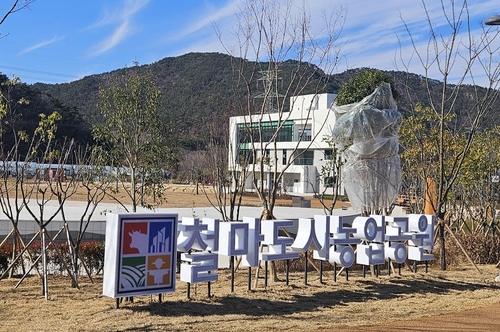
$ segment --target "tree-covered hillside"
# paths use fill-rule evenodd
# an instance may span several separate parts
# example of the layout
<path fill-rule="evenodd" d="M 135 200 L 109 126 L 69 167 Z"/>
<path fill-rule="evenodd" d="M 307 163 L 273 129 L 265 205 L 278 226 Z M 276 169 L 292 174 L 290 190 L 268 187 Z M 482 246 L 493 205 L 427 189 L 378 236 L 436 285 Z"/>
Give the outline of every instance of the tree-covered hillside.
<path fill-rule="evenodd" d="M 191 53 L 180 56 L 165 58 L 155 63 L 134 68 L 140 72 L 152 71 L 162 92 L 161 103 L 163 120 L 170 124 L 183 148 L 194 150 L 202 148 L 213 135 L 209 128 L 216 119 L 219 124 L 226 123 L 229 116 L 239 114 L 236 105 L 244 94 L 237 82 L 237 76 L 234 70 L 234 60 L 228 55 L 217 53 Z M 35 115 L 39 113 L 35 108 L 45 100 L 50 100 L 50 107 L 63 109 L 63 123 L 60 131 L 67 127 L 68 135 L 89 138 L 88 133 L 91 125 L 103 121 L 97 109 L 100 87 L 104 87 L 117 75 L 125 75 L 130 68 L 124 68 L 107 73 L 89 76 L 70 83 L 58 84 L 36 84 L 24 87 L 26 95 L 34 100 L 26 113 L 25 119 L 37 120 Z M 398 105 L 404 116 L 418 103 L 426 105 L 428 100 L 425 78 L 420 75 L 397 71 L 383 72 L 391 79 L 398 94 Z M 474 86 L 464 86 L 456 111 L 458 121 L 467 121 L 467 116 L 474 107 L 471 96 L 477 93 L 483 93 L 484 89 Z M 329 76 L 324 92 L 336 93 L 344 82 L 357 72 L 358 68 Z M 286 87 L 292 70 L 297 67 L 295 62 L 290 60 L 281 64 L 281 79 Z M 258 83 L 258 77 L 253 77 L 253 90 L 249 93 L 256 95 L 262 92 L 262 85 Z M 441 94 L 441 83 L 437 81 L 430 81 L 431 93 Z M 267 64 L 245 61 L 249 71 L 254 66 L 265 70 Z M 314 91 L 314 86 L 322 79 L 319 75 L 310 82 L 311 88 L 304 91 Z M 301 70 L 308 71 L 314 65 L 304 64 Z M 488 120 L 488 124 L 498 123 L 497 117 Z"/>
<path fill-rule="evenodd" d="M 202 148 L 211 135 L 208 128 L 210 123 L 217 117 L 217 120 L 226 119 L 230 116 L 238 114 L 234 106 L 236 95 L 243 94 L 236 81 L 236 75 L 233 70 L 230 56 L 218 53 L 190 53 L 182 56 L 166 58 L 150 65 L 144 65 L 134 69 L 140 72 L 152 71 L 162 92 L 161 103 L 162 112 L 164 121 L 172 125 L 183 147 L 192 150 Z M 90 76 L 74 82 L 61 84 L 34 84 L 35 88 L 49 95 L 59 99 L 62 103 L 76 107 L 87 122 L 93 124 L 102 121 L 96 105 L 99 97 L 99 87 L 106 85 L 109 79 L 116 75 L 122 75 L 132 68 L 124 68 L 112 72 Z M 296 66 L 293 61 L 282 63 L 282 79 L 285 87 L 290 78 L 291 72 Z M 257 84 L 258 77 L 254 77 L 254 89 L 251 93 L 256 95 L 262 93 L 262 84 Z M 247 61 L 248 70 L 254 66 L 265 68 L 266 64 Z M 338 84 L 330 84 L 326 92 L 336 92 Z M 320 77 L 311 80 L 309 92 L 313 89 Z M 311 65 L 304 64 L 302 71 L 312 71 Z"/>
<path fill-rule="evenodd" d="M 74 139 L 79 142 L 84 143 L 91 141 L 90 125 L 81 115 L 80 108 L 69 103 L 63 103 L 58 99 L 51 96 L 29 85 L 18 83 L 14 84 L 7 76 L 0 74 L 0 86 L 3 105 L 10 107 L 13 111 L 1 115 L 1 119 L 2 151 L 8 151 L 13 146 L 14 134 L 21 130 L 25 132 L 29 135 L 32 135 L 40 120 L 40 114 L 48 115 L 53 112 L 57 112 L 63 117 L 57 124 L 57 137 Z"/>

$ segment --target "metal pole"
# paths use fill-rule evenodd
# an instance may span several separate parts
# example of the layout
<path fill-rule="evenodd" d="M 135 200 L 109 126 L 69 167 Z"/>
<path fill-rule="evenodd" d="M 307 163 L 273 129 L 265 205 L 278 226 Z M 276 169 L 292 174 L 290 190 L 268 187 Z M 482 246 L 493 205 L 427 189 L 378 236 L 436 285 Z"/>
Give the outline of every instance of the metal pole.
<path fill-rule="evenodd" d="M 286 284 L 288 287 L 289 283 L 289 271 L 290 261 L 288 258 L 286 261 Z"/>
<path fill-rule="evenodd" d="M 251 289 L 251 269 L 253 268 L 249 267 L 248 268 L 248 291 L 252 290 Z"/>
<path fill-rule="evenodd" d="M 323 283 L 322 277 L 323 271 L 323 262 L 324 261 L 320 260 L 320 265 L 319 269 L 320 267 L 319 277 L 320 283 Z"/>
<path fill-rule="evenodd" d="M 308 255 L 307 251 L 303 252 L 305 253 L 304 268 L 304 283 L 305 285 L 309 284 L 307 282 L 307 276 L 308 272 L 307 261 Z"/>
<path fill-rule="evenodd" d="M 231 256 L 230 262 L 231 276 L 231 293 L 234 293 L 234 256 Z"/>
<path fill-rule="evenodd" d="M 265 276 L 264 285 L 266 289 L 268 282 L 268 261 L 265 261 Z"/>

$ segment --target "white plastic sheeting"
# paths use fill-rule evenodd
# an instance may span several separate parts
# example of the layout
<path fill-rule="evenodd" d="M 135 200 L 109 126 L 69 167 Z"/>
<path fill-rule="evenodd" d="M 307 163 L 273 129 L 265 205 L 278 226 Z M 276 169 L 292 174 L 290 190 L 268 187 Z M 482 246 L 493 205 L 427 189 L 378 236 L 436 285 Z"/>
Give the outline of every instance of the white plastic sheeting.
<path fill-rule="evenodd" d="M 397 110 L 397 105 L 392 95 L 390 84 L 382 83 L 373 93 L 358 103 L 340 106 L 334 104 L 333 109 L 337 119 L 332 132 L 334 141 L 345 151 L 346 163 L 343 167 L 342 176 L 344 185 L 353 209 L 363 212 L 374 212 L 390 206 L 396 199 L 401 181 L 401 168 L 398 154 L 399 144 L 398 134 L 402 121 L 402 116 Z"/>

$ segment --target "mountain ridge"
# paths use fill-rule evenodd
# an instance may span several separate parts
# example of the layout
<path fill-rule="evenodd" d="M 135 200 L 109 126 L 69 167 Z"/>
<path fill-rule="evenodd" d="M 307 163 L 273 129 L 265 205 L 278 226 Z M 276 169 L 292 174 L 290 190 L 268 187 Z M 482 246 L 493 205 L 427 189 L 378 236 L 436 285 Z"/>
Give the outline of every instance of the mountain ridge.
<path fill-rule="evenodd" d="M 103 121 L 97 107 L 100 86 L 104 86 L 107 80 L 117 75 L 122 75 L 133 69 L 140 72 L 148 70 L 153 72 L 162 91 L 161 103 L 162 111 L 162 120 L 171 124 L 179 138 L 182 148 L 189 150 L 203 149 L 211 136 L 210 127 L 217 120 L 219 125 L 227 122 L 230 116 L 237 115 L 234 106 L 237 101 L 235 95 L 234 73 L 231 65 L 234 58 L 226 54 L 218 53 L 189 53 L 176 57 L 167 57 L 151 64 L 117 69 L 109 72 L 87 76 L 74 82 L 54 84 L 36 83 L 29 86 L 39 93 L 56 100 L 66 107 L 78 113 L 82 126 L 89 126 L 85 129 L 90 131 L 90 127 Z M 425 79 L 422 75 L 397 71 L 382 71 L 391 79 L 399 95 L 398 106 L 405 117 L 417 102 L 427 106 L 428 102 Z M 322 92 L 337 93 L 341 85 L 360 69 L 351 69 L 340 73 L 326 76 L 325 88 Z M 465 116 L 472 108 L 473 99 L 471 94 L 476 87 L 480 91 L 485 88 L 463 85 L 464 92 L 456 112 Z M 298 64 L 291 60 L 282 63 L 284 81 L 287 81 L 288 71 Z M 442 83 L 436 80 L 429 80 L 432 94 L 439 95 Z M 265 67 L 265 63 L 246 62 L 249 66 L 256 65 Z M 323 79 L 317 75 L 314 82 Z M 411 91 L 412 98 L 410 98 L 406 91 Z M 306 88 L 303 94 L 313 90 Z M 303 71 L 309 70 L 305 65 Z M 256 91 L 259 88 L 256 81 Z M 498 123 L 496 117 L 493 122 Z M 307 64 L 311 67 L 315 65 Z"/>

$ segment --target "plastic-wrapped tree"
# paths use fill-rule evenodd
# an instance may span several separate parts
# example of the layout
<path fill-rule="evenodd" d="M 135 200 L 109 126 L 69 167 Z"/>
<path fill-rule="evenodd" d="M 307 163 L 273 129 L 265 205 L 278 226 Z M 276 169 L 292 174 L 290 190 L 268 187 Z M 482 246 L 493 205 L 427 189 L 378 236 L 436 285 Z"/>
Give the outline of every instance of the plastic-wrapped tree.
<path fill-rule="evenodd" d="M 401 168 L 398 154 L 399 144 L 398 134 L 402 121 L 402 116 L 397 110 L 397 105 L 392 93 L 390 83 L 382 82 L 375 91 L 358 102 L 340 106 L 334 104 L 334 110 L 337 120 L 332 132 L 333 138 L 345 152 L 346 163 L 343 167 L 342 174 L 344 186 L 352 206 L 355 210 L 360 211 L 365 215 L 387 213 L 393 205 L 398 194 L 401 178 Z"/>

